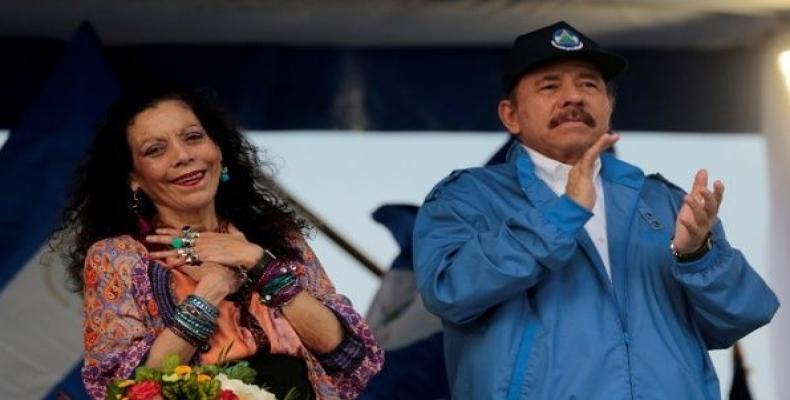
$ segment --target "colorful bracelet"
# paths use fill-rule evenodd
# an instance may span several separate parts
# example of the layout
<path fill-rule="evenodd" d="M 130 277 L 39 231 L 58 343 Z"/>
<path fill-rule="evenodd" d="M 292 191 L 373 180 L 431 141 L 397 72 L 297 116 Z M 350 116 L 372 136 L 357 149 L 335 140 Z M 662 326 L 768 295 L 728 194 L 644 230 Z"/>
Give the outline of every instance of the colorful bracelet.
<path fill-rule="evenodd" d="M 299 264 L 292 263 L 288 264 L 278 260 L 274 260 L 265 270 L 255 287 L 255 291 L 259 293 L 261 303 L 269 307 L 281 307 L 289 303 L 302 289 L 298 279 L 304 272 L 303 267 Z"/>
<path fill-rule="evenodd" d="M 303 290 L 296 280 L 293 283 L 281 288 L 274 292 L 267 292 L 261 291 L 260 295 L 262 303 L 269 307 L 275 308 L 279 308 L 287 305 Z"/>
<path fill-rule="evenodd" d="M 201 297 L 194 295 L 188 295 L 184 302 L 177 307 L 172 319 L 172 323 L 168 328 L 178 336 L 197 348 L 199 351 L 204 352 L 211 348 L 208 342 L 210 338 L 217 329 L 217 320 L 219 316 L 219 311 L 217 307 L 211 304 Z"/>
<path fill-rule="evenodd" d="M 191 294 L 186 297 L 185 302 L 205 312 L 209 316 L 214 319 L 217 319 L 219 316 L 219 309 L 202 298 L 193 294 Z"/>
<path fill-rule="evenodd" d="M 206 324 L 205 326 L 196 320 L 191 318 L 186 314 L 180 311 L 175 314 L 174 320 L 179 327 L 184 333 L 188 334 L 196 340 L 202 342 L 207 341 L 208 339 L 213 333 L 216 327 Z"/>

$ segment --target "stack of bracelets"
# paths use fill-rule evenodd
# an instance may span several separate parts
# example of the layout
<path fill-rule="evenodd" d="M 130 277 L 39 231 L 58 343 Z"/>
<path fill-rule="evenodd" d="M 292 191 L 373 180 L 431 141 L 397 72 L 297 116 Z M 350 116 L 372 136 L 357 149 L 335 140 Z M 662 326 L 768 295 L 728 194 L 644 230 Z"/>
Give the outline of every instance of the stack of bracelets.
<path fill-rule="evenodd" d="M 287 263 L 279 260 L 267 250 L 258 265 L 248 270 L 240 267 L 238 271 L 243 283 L 241 288 L 228 299 L 243 302 L 248 300 L 253 292 L 259 293 L 261 303 L 269 307 L 275 308 L 284 306 L 303 290 L 297 279 L 305 272 L 300 264 Z M 217 307 L 211 304 L 201 297 L 191 294 L 177 307 L 172 319 L 172 323 L 169 327 L 175 334 L 194 346 L 201 352 L 205 352 L 210 349 L 209 340 L 216 330 L 219 311 Z"/>
<path fill-rule="evenodd" d="M 275 308 L 284 306 L 303 290 L 297 279 L 305 272 L 300 264 L 282 262 L 267 250 L 257 265 L 248 271 L 242 268 L 238 269 L 244 283 L 237 293 L 239 297 L 246 299 L 254 292 L 259 293 L 261 303 L 269 307 Z"/>
<path fill-rule="evenodd" d="M 202 352 L 208 351 L 210 347 L 208 343 L 210 338 L 214 333 L 217 327 L 217 320 L 219 316 L 219 311 L 217 307 L 211 304 L 201 297 L 194 295 L 188 295 L 186 299 L 177 308 L 173 317 L 172 325 L 169 326 L 170 330 Z"/>

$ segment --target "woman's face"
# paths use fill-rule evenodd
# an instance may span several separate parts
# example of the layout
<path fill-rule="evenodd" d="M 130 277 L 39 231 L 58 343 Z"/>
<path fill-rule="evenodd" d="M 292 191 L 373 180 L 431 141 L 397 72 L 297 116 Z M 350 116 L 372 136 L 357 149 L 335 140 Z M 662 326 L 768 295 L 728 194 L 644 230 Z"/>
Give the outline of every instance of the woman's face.
<path fill-rule="evenodd" d="M 152 201 L 160 213 L 165 210 L 176 213 L 191 212 L 199 212 L 209 207 L 213 208 L 215 195 L 218 187 L 222 159 L 220 149 L 208 135 L 198 119 L 187 104 L 177 100 L 163 100 L 136 115 L 127 129 L 127 138 L 133 161 L 130 184 L 132 190 L 141 189 Z"/>

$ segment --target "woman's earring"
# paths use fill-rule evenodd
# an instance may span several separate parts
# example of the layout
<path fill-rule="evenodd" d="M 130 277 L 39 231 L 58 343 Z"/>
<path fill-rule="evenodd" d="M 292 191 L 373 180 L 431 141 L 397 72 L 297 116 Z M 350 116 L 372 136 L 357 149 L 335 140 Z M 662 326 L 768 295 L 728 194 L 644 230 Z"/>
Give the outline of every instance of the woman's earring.
<path fill-rule="evenodd" d="M 221 182 L 228 182 L 230 179 L 230 175 L 227 167 L 223 166 L 221 170 L 220 179 Z"/>
<path fill-rule="evenodd" d="M 138 230 L 141 235 L 146 235 L 152 231 L 151 225 L 142 215 L 142 199 L 139 190 L 133 190 L 131 200 L 129 204 L 129 208 L 132 213 L 135 214 Z"/>
<path fill-rule="evenodd" d="M 139 190 L 133 190 L 132 193 L 132 197 L 129 206 L 130 211 L 131 211 L 136 214 L 139 214 L 142 206 L 142 202 L 139 194 Z"/>

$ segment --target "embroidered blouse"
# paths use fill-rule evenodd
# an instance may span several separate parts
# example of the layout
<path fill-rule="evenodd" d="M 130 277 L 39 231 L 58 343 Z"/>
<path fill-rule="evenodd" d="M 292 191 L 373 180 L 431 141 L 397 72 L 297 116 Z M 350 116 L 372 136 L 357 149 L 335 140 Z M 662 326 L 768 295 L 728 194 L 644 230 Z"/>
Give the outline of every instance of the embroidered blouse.
<path fill-rule="evenodd" d="M 185 296 L 184 276 L 169 271 L 150 261 L 146 247 L 131 237 L 126 235 L 99 241 L 89 249 L 85 262 L 84 277 L 85 283 L 83 304 L 85 359 L 82 375 L 88 394 L 94 399 L 104 399 L 108 381 L 115 379 L 123 379 L 131 376 L 135 368 L 143 363 L 155 339 L 169 323 L 173 307 Z M 195 362 L 216 362 L 216 354 L 230 342 L 234 343 L 229 359 L 239 359 L 251 356 L 259 350 L 279 354 L 286 354 L 304 359 L 307 365 L 308 377 L 319 400 L 339 400 L 354 399 L 383 364 L 383 352 L 376 342 L 364 319 L 354 310 L 346 297 L 337 293 L 316 256 L 305 242 L 301 240 L 300 245 L 305 273 L 299 279 L 303 288 L 329 308 L 338 317 L 346 332 L 343 342 L 329 354 L 315 354 L 306 348 L 279 309 L 266 307 L 258 302 L 255 293 L 251 301 L 240 306 L 228 301 L 221 302 L 219 306 L 225 321 L 239 321 L 226 324 L 211 340 L 212 350 L 202 354 L 196 353 Z"/>

